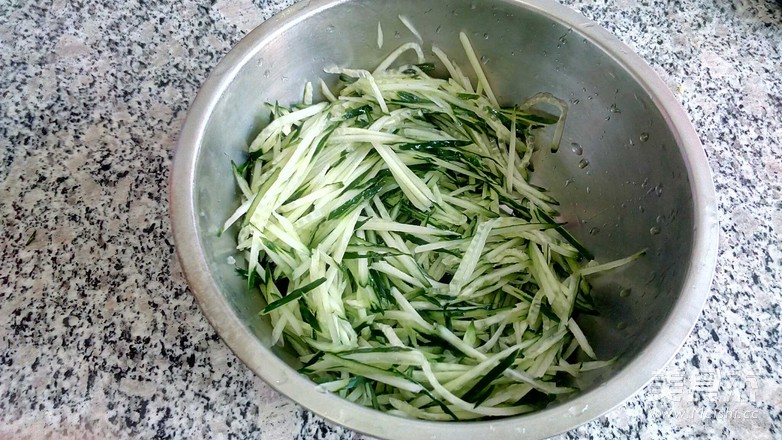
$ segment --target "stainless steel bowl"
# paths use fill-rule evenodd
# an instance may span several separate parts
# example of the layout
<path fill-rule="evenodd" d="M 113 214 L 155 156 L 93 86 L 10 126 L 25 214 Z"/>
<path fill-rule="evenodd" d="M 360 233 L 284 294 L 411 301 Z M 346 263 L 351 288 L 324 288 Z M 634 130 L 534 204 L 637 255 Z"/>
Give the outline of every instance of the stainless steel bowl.
<path fill-rule="evenodd" d="M 570 9 L 547 0 L 316 0 L 298 3 L 261 25 L 240 42 L 215 69 L 195 99 L 181 134 L 171 177 L 170 210 L 177 252 L 200 308 L 227 344 L 252 370 L 280 392 L 319 415 L 352 429 L 385 438 L 507 438 L 524 434 L 529 438 L 550 436 L 565 431 L 601 415 L 638 391 L 674 356 L 698 318 L 708 292 L 716 258 L 718 232 L 714 188 L 703 148 L 684 111 L 652 69 L 609 33 Z M 454 423 L 406 420 L 352 404 L 336 396 L 316 392 L 312 382 L 295 372 L 296 359 L 270 345 L 270 326 L 256 314 L 262 306 L 257 296 L 250 296 L 228 262 L 236 243 L 230 234 L 216 235 L 220 226 L 237 205 L 229 160 L 241 161 L 247 144 L 264 124 L 263 101 L 299 102 L 304 82 L 326 76 L 321 70 L 328 65 L 372 66 L 397 45 L 414 38 L 397 17 L 408 16 L 428 44 L 435 43 L 466 66 L 458 40 L 459 30 L 470 34 L 501 102 L 515 104 L 538 92 L 547 91 L 571 102 L 562 149 L 556 154 L 541 152 L 536 163 L 536 179 L 560 200 L 571 231 L 604 261 L 649 248 L 647 256 L 633 265 L 595 280 L 595 296 L 602 313 L 599 317 L 581 317 L 581 322 L 601 358 L 618 357 L 617 365 L 580 378 L 582 391 L 533 414 L 486 422 Z M 387 42 L 382 50 L 376 46 L 377 21 L 381 22 Z"/>

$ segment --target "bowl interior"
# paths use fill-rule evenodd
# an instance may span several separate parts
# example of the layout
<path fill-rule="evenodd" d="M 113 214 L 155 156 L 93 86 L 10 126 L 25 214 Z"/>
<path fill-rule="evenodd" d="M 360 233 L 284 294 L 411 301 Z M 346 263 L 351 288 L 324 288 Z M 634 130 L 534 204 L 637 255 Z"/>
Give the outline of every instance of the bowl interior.
<path fill-rule="evenodd" d="M 256 295 L 248 295 L 243 282 L 228 261 L 234 253 L 235 240 L 230 232 L 218 237 L 217 231 L 238 204 L 229 161 L 243 162 L 247 145 L 268 119 L 263 102 L 299 103 L 305 81 L 323 80 L 334 85 L 337 78 L 322 72 L 329 65 L 371 68 L 402 43 L 416 39 L 397 17 L 404 14 L 420 32 L 429 59 L 436 60 L 428 50 L 433 43 L 442 48 L 466 70 L 470 71 L 457 37 L 462 30 L 469 35 L 501 104 L 520 103 L 537 92 L 549 92 L 569 102 L 569 110 L 560 152 L 538 151 L 533 180 L 546 188 L 561 202 L 562 219 L 568 222 L 568 229 L 603 261 L 625 256 L 646 248 L 648 255 L 630 266 L 592 279 L 600 316 L 578 318 L 600 358 L 619 357 L 615 366 L 584 375 L 578 383 L 586 392 L 608 380 L 637 356 L 657 333 L 682 294 L 682 287 L 689 268 L 693 244 L 694 210 L 687 165 L 668 115 L 659 111 L 656 99 L 620 62 L 586 33 L 532 5 L 511 1 L 482 1 L 358 0 L 331 3 L 293 15 L 294 19 L 268 33 L 257 30 L 232 54 L 237 66 L 220 65 L 212 76 L 222 77 L 215 105 L 204 128 L 196 159 L 193 194 L 197 227 L 210 273 L 236 314 L 264 345 L 269 346 L 270 327 L 256 315 L 263 305 Z M 377 22 L 381 22 L 385 45 L 377 47 Z M 276 353 L 295 367 L 296 360 L 275 348 Z M 279 24 L 288 16 L 274 18 Z"/>

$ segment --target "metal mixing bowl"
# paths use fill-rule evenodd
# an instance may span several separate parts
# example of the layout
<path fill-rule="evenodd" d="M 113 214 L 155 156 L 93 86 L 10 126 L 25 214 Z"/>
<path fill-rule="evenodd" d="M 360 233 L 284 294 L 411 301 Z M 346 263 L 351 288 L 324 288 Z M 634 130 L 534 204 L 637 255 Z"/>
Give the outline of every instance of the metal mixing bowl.
<path fill-rule="evenodd" d="M 568 8 L 546 0 L 314 0 L 297 4 L 262 24 L 239 43 L 212 72 L 192 106 L 180 138 L 171 179 L 170 208 L 175 241 L 181 263 L 200 308 L 227 344 L 252 370 L 280 392 L 324 418 L 358 431 L 389 438 L 508 438 L 522 433 L 531 438 L 557 434 L 597 417 L 637 392 L 671 359 L 695 324 L 706 299 L 715 263 L 718 234 L 715 195 L 707 160 L 695 131 L 669 89 L 641 59 L 603 29 Z M 570 230 L 604 262 L 648 248 L 647 256 L 630 266 L 595 279 L 595 298 L 602 315 L 578 318 L 601 359 L 619 356 L 615 366 L 592 372 L 577 381 L 583 390 L 532 414 L 492 421 L 455 423 L 407 420 L 361 407 L 329 394 L 315 392 L 314 384 L 296 372 L 297 359 L 270 345 L 270 325 L 256 314 L 264 306 L 257 295 L 247 295 L 245 284 L 226 260 L 235 252 L 232 234 L 217 235 L 218 229 L 238 204 L 229 161 L 242 161 L 248 143 L 266 122 L 262 102 L 298 103 L 305 81 L 330 77 L 321 70 L 330 65 L 373 67 L 383 56 L 403 42 L 415 39 L 397 17 L 407 16 L 422 34 L 427 49 L 434 42 L 466 67 L 457 33 L 468 32 L 502 104 L 519 103 L 539 91 L 549 92 L 571 103 L 561 150 L 557 154 L 541 151 L 535 164 L 535 178 L 559 200 Z M 382 50 L 377 48 L 377 21 L 381 21 L 386 42 Z"/>

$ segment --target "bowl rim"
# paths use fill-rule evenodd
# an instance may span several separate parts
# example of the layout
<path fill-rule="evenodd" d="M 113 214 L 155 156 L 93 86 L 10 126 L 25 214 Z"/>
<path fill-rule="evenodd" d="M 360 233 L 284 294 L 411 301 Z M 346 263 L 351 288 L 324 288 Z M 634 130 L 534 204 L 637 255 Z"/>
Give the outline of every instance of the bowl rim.
<path fill-rule="evenodd" d="M 688 270 L 681 290 L 686 293 L 679 298 L 657 335 L 626 365 L 610 380 L 562 404 L 529 414 L 489 421 L 452 423 L 404 419 L 352 403 L 334 395 L 316 392 L 313 382 L 298 374 L 259 340 L 234 312 L 210 272 L 198 231 L 195 203 L 194 179 L 201 145 L 211 112 L 230 83 L 244 65 L 252 60 L 256 53 L 287 29 L 322 11 L 354 0 L 313 0 L 294 4 L 261 24 L 246 36 L 219 62 L 201 88 L 191 106 L 181 131 L 169 177 L 169 213 L 177 255 L 189 285 L 202 312 L 226 344 L 252 371 L 280 393 L 320 416 L 353 430 L 381 438 L 476 438 L 480 435 L 492 438 L 505 438 L 522 434 L 536 439 L 565 432 L 598 417 L 621 404 L 643 389 L 668 363 L 683 345 L 698 319 L 709 295 L 711 282 L 716 265 L 719 232 L 716 195 L 706 154 L 696 132 L 685 111 L 667 86 L 644 60 L 605 29 L 568 7 L 550 0 L 500 0 L 520 8 L 530 9 L 576 31 L 611 57 L 647 91 L 675 137 L 687 170 L 693 199 L 693 247 Z"/>

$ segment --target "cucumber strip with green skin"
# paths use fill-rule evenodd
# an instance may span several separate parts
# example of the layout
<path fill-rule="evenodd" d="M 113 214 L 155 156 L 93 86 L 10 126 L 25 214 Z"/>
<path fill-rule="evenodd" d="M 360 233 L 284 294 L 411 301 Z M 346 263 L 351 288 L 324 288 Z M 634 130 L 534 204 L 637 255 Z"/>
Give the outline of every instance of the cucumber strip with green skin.
<path fill-rule="evenodd" d="M 426 151 L 433 151 L 443 149 L 451 149 L 469 145 L 473 142 L 471 141 L 451 139 L 444 140 L 437 140 L 415 143 L 408 143 L 398 146 L 403 150 Z"/>
<path fill-rule="evenodd" d="M 307 306 L 305 302 L 299 302 L 299 308 L 302 318 L 306 323 L 310 325 L 314 332 L 321 332 L 321 328 L 317 320 L 317 319 Z"/>
<path fill-rule="evenodd" d="M 606 263 L 596 265 L 592 266 L 588 266 L 581 268 L 579 272 L 582 276 L 586 276 L 606 271 L 612 270 L 625 265 L 631 263 L 635 261 L 646 253 L 646 249 L 644 249 L 635 254 L 628 257 L 616 260 Z"/>
<path fill-rule="evenodd" d="M 482 395 L 486 387 L 488 387 L 494 380 L 502 375 L 513 363 L 518 355 L 519 350 L 515 350 L 485 375 L 471 388 L 462 396 L 462 399 L 466 401 L 475 403 L 476 408 L 479 404 L 479 400 L 485 400 L 488 396 L 488 394 Z"/>
<path fill-rule="evenodd" d="M 272 175 L 270 179 L 260 188 L 254 196 L 252 203 L 247 211 L 249 213 L 253 213 L 257 208 L 266 193 L 276 180 L 279 174 L 280 170 L 278 168 Z M 243 228 L 244 227 L 249 225 L 251 221 L 251 215 L 245 215 L 242 224 Z"/>
<path fill-rule="evenodd" d="M 335 367 L 348 368 L 356 374 L 380 382 L 414 393 L 418 393 L 424 390 L 423 386 L 413 381 L 406 376 L 392 369 L 385 370 L 355 361 L 337 355 L 326 353 L 320 362 L 324 363 L 331 361 Z M 309 367 L 310 370 L 316 370 L 317 363 Z"/>
<path fill-rule="evenodd" d="M 389 303 L 395 303 L 395 302 L 386 281 L 385 277 L 381 276 L 376 270 L 370 269 L 369 272 L 369 281 L 370 285 L 379 298 Z"/>
<path fill-rule="evenodd" d="M 355 78 L 343 73 L 344 74 L 339 74 L 339 80 L 345 83 L 350 84 L 354 83 L 357 79 L 358 78 Z"/>
<path fill-rule="evenodd" d="M 396 252 L 398 253 L 388 253 L 369 251 L 364 252 L 345 252 L 343 256 L 343 260 L 362 259 L 379 260 L 389 256 L 396 256 L 405 255 L 407 254 Z"/>
<path fill-rule="evenodd" d="M 591 358 L 596 359 L 597 357 L 594 351 L 591 347 L 582 331 L 580 329 L 576 322 L 571 317 L 568 323 L 568 327 L 584 352 Z"/>
<path fill-rule="evenodd" d="M 278 308 L 293 301 L 297 300 L 307 293 L 325 282 L 327 278 L 320 278 L 302 287 L 297 289 L 280 299 L 271 303 L 264 308 L 260 313 L 265 315 Z"/>
<path fill-rule="evenodd" d="M 430 62 L 425 62 L 427 63 L 419 63 L 414 65 L 419 68 L 422 72 L 428 73 L 434 70 L 435 69 L 435 65 L 434 64 Z"/>
<path fill-rule="evenodd" d="M 259 134 L 249 148 L 250 153 L 255 151 L 273 134 L 275 130 L 279 129 L 287 123 L 292 123 L 304 120 L 319 113 L 327 107 L 327 103 L 319 103 L 301 110 L 298 110 L 276 118 L 269 123 Z"/>
<path fill-rule="evenodd" d="M 388 221 L 380 219 L 371 219 L 362 226 L 361 230 L 385 231 L 389 231 L 412 234 L 418 237 L 439 236 L 453 236 L 458 234 L 452 231 L 439 229 L 427 226 L 410 225 L 392 221 Z"/>
<path fill-rule="evenodd" d="M 343 116 L 344 119 L 350 119 L 355 118 L 362 115 L 367 115 L 371 113 L 372 109 L 371 105 L 367 104 L 362 106 L 348 110 Z"/>
<path fill-rule="evenodd" d="M 449 285 L 449 293 L 452 295 L 458 295 L 465 284 L 472 276 L 491 230 L 497 223 L 497 219 L 493 219 L 482 223 L 477 227 L 477 230 L 466 250 L 462 259 Z"/>
<path fill-rule="evenodd" d="M 399 102 L 404 103 L 420 103 L 424 101 L 418 96 L 412 93 L 404 91 L 398 91 L 397 94 Z"/>
<path fill-rule="evenodd" d="M 369 201 L 378 194 L 384 188 L 385 180 L 383 177 L 379 178 L 375 177 L 369 187 L 343 204 L 343 205 L 330 212 L 326 219 L 327 220 L 331 220 L 340 218 L 361 205 Z"/>
<path fill-rule="evenodd" d="M 561 235 L 565 240 L 578 250 L 579 254 L 584 258 L 589 261 L 594 260 L 594 255 L 587 249 L 574 237 L 570 233 L 565 227 L 561 224 L 555 228 Z M 538 211 L 538 215 L 540 216 L 543 221 L 550 223 L 556 223 L 546 212 L 542 211 Z"/>
<path fill-rule="evenodd" d="M 400 145 L 397 147 L 403 151 L 413 151 L 436 157 L 442 160 L 454 162 L 467 162 L 474 167 L 481 167 L 480 159 L 471 153 L 458 150 L 457 147 L 468 145 L 472 143 L 471 141 L 449 140 L 436 140 L 419 143 L 409 143 Z"/>
<path fill-rule="evenodd" d="M 331 124 L 326 130 L 325 135 L 321 137 L 315 149 L 314 155 L 317 156 L 326 145 L 330 137 L 334 132 L 341 124 L 341 120 Z"/>
<path fill-rule="evenodd" d="M 404 193 L 417 208 L 423 211 L 427 210 L 431 207 L 431 203 L 433 196 L 431 192 L 415 174 L 405 165 L 391 148 L 385 145 L 376 143 L 372 143 L 373 147 L 381 156 L 386 163 L 395 179 L 396 179 Z"/>

